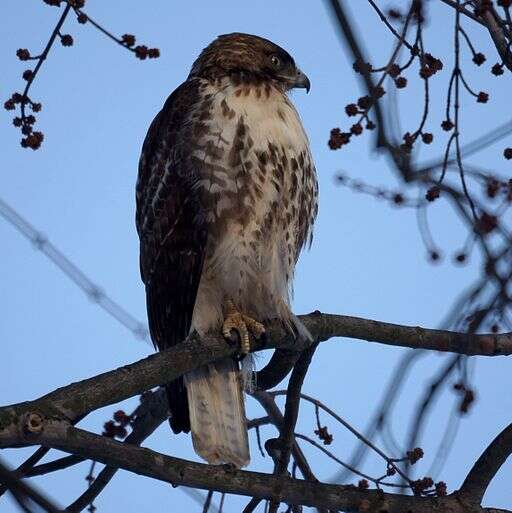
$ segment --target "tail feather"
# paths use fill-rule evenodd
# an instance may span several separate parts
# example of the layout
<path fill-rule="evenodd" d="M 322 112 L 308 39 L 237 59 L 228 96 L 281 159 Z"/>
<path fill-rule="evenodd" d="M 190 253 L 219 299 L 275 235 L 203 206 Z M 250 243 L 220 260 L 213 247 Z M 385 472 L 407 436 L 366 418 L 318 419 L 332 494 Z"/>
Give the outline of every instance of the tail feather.
<path fill-rule="evenodd" d="M 211 464 L 222 464 L 229 463 L 239 468 L 246 466 L 250 461 L 244 401 L 240 374 L 237 363 L 231 359 L 227 358 L 202 367 L 186 374 L 185 379 L 187 390 L 193 446 L 197 454 Z"/>
<path fill-rule="evenodd" d="M 167 394 L 170 414 L 169 421 L 171 428 L 175 434 L 182 432 L 188 433 L 190 430 L 189 411 L 187 398 L 187 394 L 184 383 L 183 377 L 179 377 L 179 378 L 167 384 L 165 387 Z"/>

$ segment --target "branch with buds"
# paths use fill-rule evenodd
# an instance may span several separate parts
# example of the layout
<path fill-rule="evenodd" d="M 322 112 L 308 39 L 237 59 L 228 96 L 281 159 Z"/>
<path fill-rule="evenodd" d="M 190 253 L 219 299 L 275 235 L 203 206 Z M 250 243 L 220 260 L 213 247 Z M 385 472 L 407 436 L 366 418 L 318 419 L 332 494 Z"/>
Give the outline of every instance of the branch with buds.
<path fill-rule="evenodd" d="M 155 58 L 160 56 L 159 48 L 149 48 L 145 45 L 135 45 L 136 40 L 134 35 L 126 34 L 118 38 L 89 16 L 83 9 L 85 5 L 85 0 L 42 0 L 48 5 L 60 8 L 64 4 L 63 10 L 42 52 L 34 56 L 27 48 L 21 48 L 16 51 L 16 55 L 20 61 L 36 61 L 33 69 L 26 69 L 22 74 L 22 78 L 27 82 L 22 92 L 14 92 L 10 98 L 4 102 L 5 110 L 14 111 L 19 107 L 19 114 L 13 118 L 13 125 L 21 130 L 23 137 L 20 143 L 23 148 L 39 149 L 44 139 L 44 132 L 32 130 L 37 120 L 33 113 L 39 113 L 42 108 L 42 103 L 34 101 L 29 94 L 32 86 L 43 64 L 46 60 L 57 39 L 61 41 L 62 47 L 71 47 L 74 43 L 73 37 L 69 34 L 63 34 L 61 30 L 71 11 L 75 13 L 77 23 L 82 24 L 89 24 L 115 42 L 131 52 L 140 60 Z M 30 108 L 32 115 L 26 112 Z"/>

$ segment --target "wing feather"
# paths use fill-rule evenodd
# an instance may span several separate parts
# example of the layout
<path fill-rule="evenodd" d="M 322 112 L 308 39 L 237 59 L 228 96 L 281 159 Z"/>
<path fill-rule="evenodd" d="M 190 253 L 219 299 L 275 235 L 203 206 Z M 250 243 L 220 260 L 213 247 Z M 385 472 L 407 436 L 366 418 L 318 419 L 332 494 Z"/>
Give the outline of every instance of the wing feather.
<path fill-rule="evenodd" d="M 188 335 L 204 260 L 207 234 L 202 208 L 196 185 L 199 178 L 197 172 L 188 165 L 189 159 L 185 158 L 190 140 L 189 123 L 190 116 L 200 97 L 197 84 L 192 80 L 184 83 L 172 93 L 150 127 L 142 148 L 136 194 L 137 203 L 136 224 L 140 239 L 140 261 L 141 275 L 146 287 L 146 297 L 150 330 L 153 342 L 161 350 L 179 343 Z M 180 378 L 167 385 L 171 414 L 170 423 L 174 432 L 190 431 L 187 397 L 184 380 Z"/>

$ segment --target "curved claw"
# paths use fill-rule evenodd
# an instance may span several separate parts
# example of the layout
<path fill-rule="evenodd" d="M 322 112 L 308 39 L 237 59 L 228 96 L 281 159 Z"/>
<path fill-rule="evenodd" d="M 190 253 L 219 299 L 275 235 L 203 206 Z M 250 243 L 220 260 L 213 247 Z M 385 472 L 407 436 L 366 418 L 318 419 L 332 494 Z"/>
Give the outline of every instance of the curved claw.
<path fill-rule="evenodd" d="M 227 301 L 227 313 L 222 328 L 222 333 L 225 338 L 230 338 L 231 330 L 235 330 L 239 335 L 241 344 L 240 345 L 240 352 L 244 355 L 250 353 L 250 343 L 249 332 L 257 339 L 261 337 L 265 332 L 265 327 L 259 322 L 250 317 L 239 312 L 232 301 Z"/>

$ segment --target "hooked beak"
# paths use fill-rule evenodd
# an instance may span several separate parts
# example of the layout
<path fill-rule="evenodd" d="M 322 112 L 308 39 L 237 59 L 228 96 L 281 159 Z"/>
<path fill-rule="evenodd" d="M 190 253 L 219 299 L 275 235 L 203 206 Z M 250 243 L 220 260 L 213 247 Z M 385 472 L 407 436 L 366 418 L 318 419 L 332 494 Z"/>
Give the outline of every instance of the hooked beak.
<path fill-rule="evenodd" d="M 295 77 L 292 81 L 292 88 L 305 88 L 307 93 L 309 93 L 311 84 L 309 79 L 306 74 L 305 74 L 298 68 L 297 67 L 297 72 Z"/>

